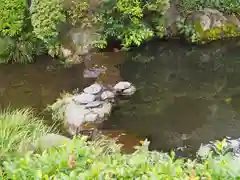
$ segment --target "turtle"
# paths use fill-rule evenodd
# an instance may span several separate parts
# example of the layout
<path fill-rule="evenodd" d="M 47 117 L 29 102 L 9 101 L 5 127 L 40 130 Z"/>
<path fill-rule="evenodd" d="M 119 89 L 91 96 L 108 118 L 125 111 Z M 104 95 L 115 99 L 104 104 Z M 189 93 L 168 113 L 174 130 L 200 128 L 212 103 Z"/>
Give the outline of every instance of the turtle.
<path fill-rule="evenodd" d="M 132 84 L 129 88 L 123 90 L 121 94 L 124 96 L 129 96 L 133 95 L 136 91 L 135 85 L 134 87 Z"/>
<path fill-rule="evenodd" d="M 121 81 L 117 83 L 114 87 L 115 90 L 120 91 L 127 89 L 133 84 L 127 81 Z"/>
<path fill-rule="evenodd" d="M 71 99 L 77 104 L 87 104 L 93 102 L 96 98 L 96 96 L 91 94 L 86 93 L 82 93 L 80 94 L 75 96 Z"/>
<path fill-rule="evenodd" d="M 104 100 L 109 100 L 110 99 L 111 100 L 115 98 L 115 93 L 109 90 L 105 90 L 107 91 L 103 91 L 101 95 L 101 100 L 106 101 Z"/>
<path fill-rule="evenodd" d="M 91 85 L 85 88 L 84 88 L 83 92 L 89 94 L 95 95 L 99 94 L 102 90 L 103 88 L 100 84 L 96 83 L 95 83 Z"/>

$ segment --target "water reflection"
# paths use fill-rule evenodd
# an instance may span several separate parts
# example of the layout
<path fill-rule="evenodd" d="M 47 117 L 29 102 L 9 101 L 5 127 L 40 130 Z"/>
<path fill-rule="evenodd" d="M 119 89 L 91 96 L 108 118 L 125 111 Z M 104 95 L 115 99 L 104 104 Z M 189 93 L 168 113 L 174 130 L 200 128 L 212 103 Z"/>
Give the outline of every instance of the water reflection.
<path fill-rule="evenodd" d="M 134 83 L 140 89 L 132 99 L 130 103 L 126 104 L 115 111 L 110 121 L 105 123 L 105 128 L 121 128 L 133 132 L 146 135 L 152 139 L 151 148 L 155 149 L 168 150 L 180 146 L 189 145 L 195 148 L 199 147 L 200 143 L 224 137 L 226 135 L 235 137 L 240 135 L 239 131 L 240 129 L 239 109 L 240 99 L 238 99 L 240 87 L 239 79 L 240 75 L 239 46 L 238 40 L 227 42 L 220 42 L 200 47 L 183 46 L 178 42 L 152 44 L 137 51 L 129 53 L 126 61 L 121 67 L 121 76 L 126 79 Z M 226 99 L 232 99 L 227 102 Z"/>
<path fill-rule="evenodd" d="M 106 72 L 98 77 L 97 81 L 107 84 L 114 84 L 118 81 L 124 79 L 134 83 L 138 89 L 135 95 L 128 102 L 120 104 L 120 108 L 115 109 L 110 119 L 103 124 L 103 128 L 107 132 L 114 134 L 118 134 L 119 130 L 147 137 L 152 141 L 151 146 L 152 149 L 168 150 L 175 147 L 189 145 L 196 148 L 203 142 L 220 138 L 227 135 L 234 137 L 239 137 L 240 123 L 240 85 L 239 81 L 240 73 L 240 58 L 239 48 L 240 44 L 238 40 L 226 42 L 218 42 L 201 47 L 187 46 L 176 41 L 172 42 L 152 43 L 147 46 L 125 53 L 120 52 L 114 53 L 106 53 L 92 54 L 90 59 L 85 60 L 84 64 L 76 65 L 67 68 L 60 65 L 46 57 L 40 57 L 38 63 L 30 65 L 0 65 L 0 102 L 1 107 L 6 107 L 10 104 L 16 108 L 31 106 L 41 111 L 48 104 L 53 103 L 62 91 L 72 91 L 77 88 L 81 89 L 85 86 L 91 83 L 95 79 L 83 78 L 83 70 L 97 65 L 106 67 Z M 126 146 L 135 145 L 140 141 L 135 135 L 124 136 L 122 141 Z"/>

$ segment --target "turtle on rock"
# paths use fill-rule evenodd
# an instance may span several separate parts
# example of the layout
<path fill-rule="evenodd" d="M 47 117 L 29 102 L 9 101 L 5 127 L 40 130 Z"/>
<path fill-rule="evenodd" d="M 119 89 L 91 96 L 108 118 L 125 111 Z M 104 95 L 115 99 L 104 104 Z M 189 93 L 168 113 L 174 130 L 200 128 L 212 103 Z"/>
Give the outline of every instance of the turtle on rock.
<path fill-rule="evenodd" d="M 102 101 L 106 101 L 114 103 L 115 101 L 115 93 L 113 91 L 107 90 L 105 91 L 103 91 L 100 97 Z"/>
<path fill-rule="evenodd" d="M 83 89 L 83 92 L 89 94 L 96 95 L 100 93 L 102 91 L 103 87 L 103 86 L 97 83 L 95 83 Z"/>
<path fill-rule="evenodd" d="M 127 81 L 121 81 L 119 82 L 113 87 L 115 91 L 121 95 L 126 96 L 130 96 L 134 94 L 136 90 L 135 86 L 131 85 L 133 84 Z"/>

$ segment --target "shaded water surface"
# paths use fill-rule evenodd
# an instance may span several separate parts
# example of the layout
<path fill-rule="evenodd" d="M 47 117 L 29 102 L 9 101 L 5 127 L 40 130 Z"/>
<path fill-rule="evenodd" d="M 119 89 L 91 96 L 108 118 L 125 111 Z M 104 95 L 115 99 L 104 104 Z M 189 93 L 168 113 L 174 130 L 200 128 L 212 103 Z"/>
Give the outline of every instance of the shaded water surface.
<path fill-rule="evenodd" d="M 81 89 L 92 82 L 92 80 L 83 78 L 83 72 L 84 68 L 96 65 L 108 67 L 106 73 L 98 78 L 98 81 L 108 84 L 113 84 L 119 80 L 123 79 L 133 82 L 136 86 L 138 90 L 134 96 L 128 101 L 121 103 L 119 108 L 115 109 L 109 120 L 104 123 L 103 127 L 106 131 L 106 134 L 110 134 L 115 137 L 123 131 L 133 135 L 126 136 L 121 140 L 130 150 L 133 143 L 137 144 L 141 137 L 148 137 L 151 141 L 150 148 L 154 149 L 165 150 L 181 146 L 188 145 L 194 148 L 207 141 L 221 138 L 225 136 L 240 137 L 240 40 L 234 40 L 233 41 L 219 42 L 214 43 L 201 47 L 186 46 L 177 41 L 171 42 L 153 42 L 146 46 L 127 53 L 108 53 L 92 55 L 91 61 L 87 61 L 83 64 L 71 66 L 67 68 L 57 64 L 47 57 L 41 57 L 36 64 L 28 65 L 8 65 L 0 66 L 0 97 L 1 107 L 6 107 L 10 104 L 15 108 L 19 108 L 27 106 L 31 106 L 41 111 L 48 104 L 53 103 L 62 91 L 72 91 L 77 88 Z"/>

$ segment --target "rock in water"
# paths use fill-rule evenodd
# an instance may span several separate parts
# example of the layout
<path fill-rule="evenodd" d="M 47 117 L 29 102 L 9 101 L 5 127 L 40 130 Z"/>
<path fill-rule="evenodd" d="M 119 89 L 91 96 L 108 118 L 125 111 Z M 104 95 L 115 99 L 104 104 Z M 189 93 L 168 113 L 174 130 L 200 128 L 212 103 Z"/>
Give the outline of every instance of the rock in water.
<path fill-rule="evenodd" d="M 97 78 L 99 77 L 101 73 L 105 72 L 107 68 L 103 67 L 93 67 L 91 68 L 85 69 L 83 73 L 83 77 L 86 78 Z"/>
<path fill-rule="evenodd" d="M 64 145 L 65 145 L 71 141 L 70 139 L 64 136 L 63 136 L 56 134 L 51 133 L 49 134 L 48 134 L 44 136 L 43 136 L 36 140 L 36 148 L 40 150 L 41 151 L 43 151 L 50 148 L 54 147 L 58 147 Z"/>
<path fill-rule="evenodd" d="M 79 95 L 77 95 L 72 97 L 73 101 L 78 104 L 87 104 L 93 102 L 96 98 L 96 96 L 91 94 L 83 93 Z"/>
<path fill-rule="evenodd" d="M 95 102 L 93 102 L 88 109 L 86 106 L 89 106 L 89 104 L 87 105 L 83 105 L 72 103 L 68 104 L 66 108 L 65 114 L 66 120 L 66 124 L 70 125 L 69 126 L 69 133 L 71 133 L 73 135 L 77 133 L 78 133 L 77 130 L 81 131 L 81 127 L 84 123 L 89 122 L 96 123 L 100 123 L 105 120 L 105 117 L 111 114 L 112 107 L 111 103 L 104 102 L 100 102 L 101 106 L 97 107 L 95 105 L 99 105 L 99 101 L 94 104 Z M 89 108 L 94 106 L 94 108 Z"/>
<path fill-rule="evenodd" d="M 92 86 L 87 87 L 83 90 L 84 92 L 85 93 L 95 95 L 101 92 L 102 88 L 103 87 L 99 84 L 95 83 L 95 84 L 90 85 Z"/>
<path fill-rule="evenodd" d="M 109 90 L 104 91 L 101 95 L 101 100 L 106 101 L 104 100 L 113 99 L 115 98 L 115 94 L 111 91 Z"/>
<path fill-rule="evenodd" d="M 122 91 L 121 95 L 125 96 L 129 96 L 133 95 L 136 91 L 136 90 L 135 86 L 131 85 L 130 87 Z"/>
<path fill-rule="evenodd" d="M 125 81 L 121 81 L 117 83 L 114 87 L 114 88 L 117 92 L 121 91 L 120 92 L 124 90 L 129 88 L 132 84 L 129 82 Z"/>
<path fill-rule="evenodd" d="M 101 106 L 102 104 L 102 102 L 100 101 L 95 101 L 90 103 L 89 103 L 84 107 L 89 108 L 97 108 Z"/>

